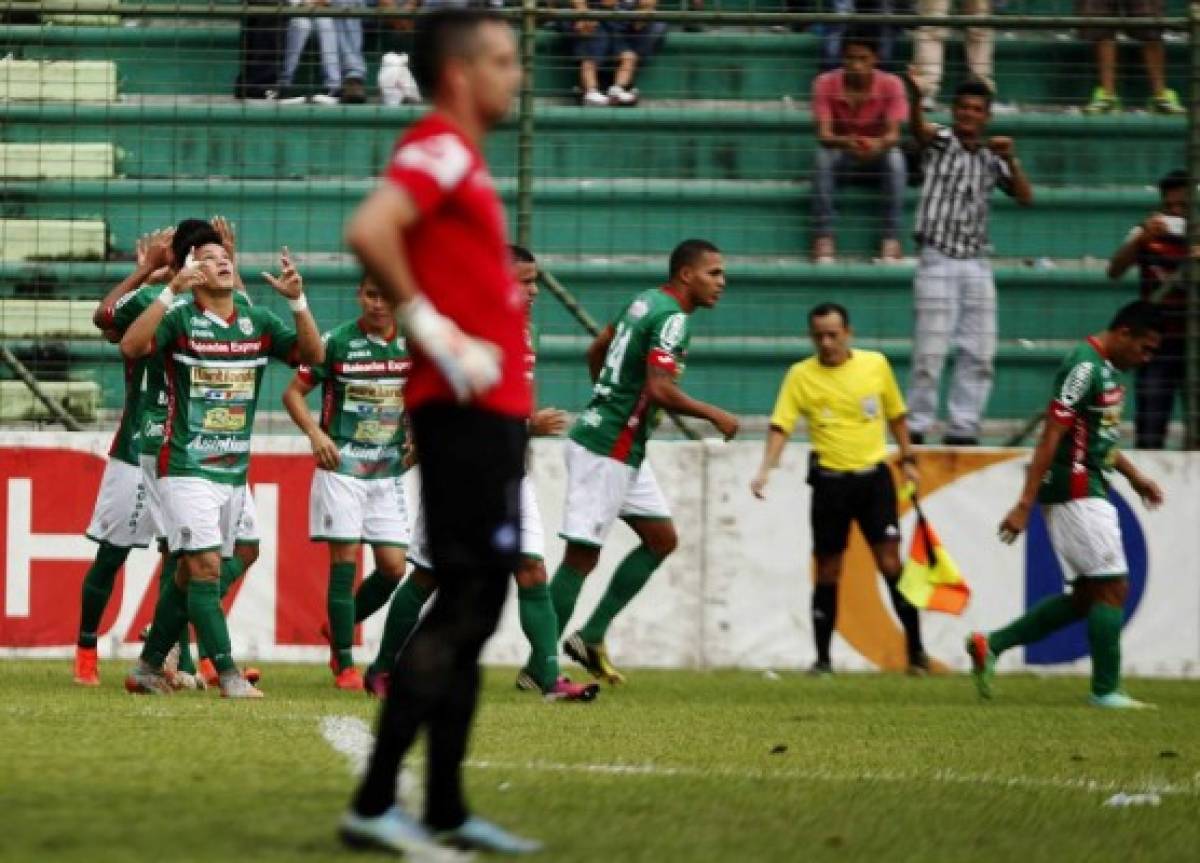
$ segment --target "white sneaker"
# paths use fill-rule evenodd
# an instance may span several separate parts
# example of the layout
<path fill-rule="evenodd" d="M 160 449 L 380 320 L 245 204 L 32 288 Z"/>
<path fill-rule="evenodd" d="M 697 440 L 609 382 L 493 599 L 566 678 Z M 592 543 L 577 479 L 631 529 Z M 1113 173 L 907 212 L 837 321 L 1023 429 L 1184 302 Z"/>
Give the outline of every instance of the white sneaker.
<path fill-rule="evenodd" d="M 597 90 L 589 90 L 583 95 L 582 104 L 585 106 L 608 106 L 610 103 L 609 98 Z"/>
<path fill-rule="evenodd" d="M 336 105 L 340 104 L 340 99 L 336 93 L 331 92 L 316 94 L 311 97 L 312 104 L 329 105 Z"/>
<path fill-rule="evenodd" d="M 638 100 L 638 91 L 634 88 L 627 89 L 614 85 L 608 89 L 608 99 L 611 104 L 616 104 L 622 106 L 631 106 L 636 104 Z"/>
<path fill-rule="evenodd" d="M 168 678 L 172 689 L 178 691 L 182 690 L 191 691 L 201 691 L 206 690 L 207 684 L 202 676 L 184 671 L 175 670 Z"/>

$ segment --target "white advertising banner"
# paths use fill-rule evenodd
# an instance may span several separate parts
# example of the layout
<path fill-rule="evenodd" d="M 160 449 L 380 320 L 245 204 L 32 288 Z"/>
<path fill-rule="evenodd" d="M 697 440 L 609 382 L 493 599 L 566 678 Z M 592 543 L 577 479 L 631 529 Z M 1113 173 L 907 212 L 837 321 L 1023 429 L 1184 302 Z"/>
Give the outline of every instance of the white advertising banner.
<path fill-rule="evenodd" d="M 761 457 L 761 443 L 652 443 L 649 460 L 672 507 L 681 545 L 611 628 L 608 640 L 615 662 L 628 666 L 796 668 L 814 660 L 809 612 L 812 573 L 806 446 L 790 446 L 762 501 L 752 497 L 747 484 Z M 107 435 L 57 433 L 4 433 L 0 435 L 0 656 L 67 656 L 76 635 L 82 581 L 96 547 L 83 536 L 104 468 Z M 970 629 L 1002 626 L 1049 592 L 1062 590 L 1062 567 L 1049 545 L 1041 517 L 1035 515 L 1028 535 L 1012 547 L 999 543 L 995 528 L 1018 494 L 1028 453 L 1024 450 L 981 450 L 923 453 L 923 509 L 971 585 L 972 599 L 964 615 L 923 614 L 926 646 L 933 659 L 953 669 L 966 668 L 962 639 Z M 1200 454 L 1132 453 L 1130 458 L 1164 487 L 1167 504 L 1149 513 L 1118 477 L 1114 491 L 1130 565 L 1131 590 L 1123 657 L 1127 674 L 1192 677 L 1200 672 Z M 320 636 L 328 568 L 326 551 L 307 539 L 308 490 L 314 464 L 302 437 L 256 437 L 250 483 L 258 503 L 262 536 L 260 557 L 228 601 L 235 653 L 254 659 L 319 660 L 327 655 Z M 843 569 L 833 663 L 841 669 L 899 668 L 904 664 L 903 638 L 865 542 L 854 530 Z M 132 552 L 102 622 L 101 653 L 132 658 L 138 651 L 137 634 L 153 614 L 158 556 L 152 549 Z M 530 463 L 546 525 L 548 567 L 552 573 L 561 558 L 560 525 L 566 478 L 559 441 L 538 440 Z M 1002 670 L 1087 671 L 1087 640 L 1079 625 L 1025 651 L 1014 650 L 1002 658 Z M 634 546 L 633 532 L 617 525 L 581 595 L 571 626 L 579 626 L 597 602 L 617 562 Z M 485 658 L 492 663 L 523 663 L 528 650 L 511 601 Z M 372 656 L 385 615 L 381 611 L 363 625 L 358 654 Z M 901 509 L 906 547 L 915 516 Z M 361 568 L 371 570 L 369 551 Z"/>

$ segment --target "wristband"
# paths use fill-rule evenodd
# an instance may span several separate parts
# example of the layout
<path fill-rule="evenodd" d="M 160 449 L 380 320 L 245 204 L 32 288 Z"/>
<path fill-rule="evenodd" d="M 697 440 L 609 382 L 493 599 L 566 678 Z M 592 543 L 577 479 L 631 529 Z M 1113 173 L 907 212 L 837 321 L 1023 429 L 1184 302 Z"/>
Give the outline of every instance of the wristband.
<path fill-rule="evenodd" d="M 288 303 L 289 307 L 293 313 L 299 313 L 308 309 L 308 303 L 305 295 L 301 294 L 297 299 L 288 299 Z"/>
<path fill-rule="evenodd" d="M 170 309 L 176 299 L 176 295 L 168 285 L 160 293 L 157 298 L 166 308 Z"/>

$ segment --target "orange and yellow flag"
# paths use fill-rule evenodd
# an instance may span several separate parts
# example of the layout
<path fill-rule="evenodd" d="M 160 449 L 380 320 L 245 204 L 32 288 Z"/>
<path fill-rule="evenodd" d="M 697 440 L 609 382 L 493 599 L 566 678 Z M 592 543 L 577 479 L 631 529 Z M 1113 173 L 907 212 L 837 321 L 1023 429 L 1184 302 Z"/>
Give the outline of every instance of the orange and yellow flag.
<path fill-rule="evenodd" d="M 901 593 L 917 608 L 957 615 L 961 614 L 969 602 L 970 590 L 957 565 L 946 551 L 932 526 L 918 508 L 917 527 L 911 543 L 909 555 L 904 567 L 898 587 Z"/>

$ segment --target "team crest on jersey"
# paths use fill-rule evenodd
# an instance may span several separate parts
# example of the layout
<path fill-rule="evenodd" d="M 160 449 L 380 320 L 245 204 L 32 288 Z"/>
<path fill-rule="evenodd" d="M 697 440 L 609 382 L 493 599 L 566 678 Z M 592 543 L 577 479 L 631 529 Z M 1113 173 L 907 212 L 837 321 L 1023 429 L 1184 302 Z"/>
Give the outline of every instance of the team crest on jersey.
<path fill-rule="evenodd" d="M 643 300 L 639 299 L 632 303 L 628 310 L 628 314 L 631 319 L 636 320 L 644 316 L 648 310 L 648 304 Z"/>
<path fill-rule="evenodd" d="M 238 326 L 241 332 L 245 335 L 251 335 L 254 329 L 252 320 L 246 317 L 239 317 L 238 322 Z"/>
<path fill-rule="evenodd" d="M 348 343 L 348 347 L 352 349 L 357 349 L 366 348 L 368 344 L 367 339 L 357 338 L 352 340 Z"/>

